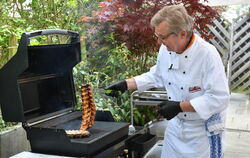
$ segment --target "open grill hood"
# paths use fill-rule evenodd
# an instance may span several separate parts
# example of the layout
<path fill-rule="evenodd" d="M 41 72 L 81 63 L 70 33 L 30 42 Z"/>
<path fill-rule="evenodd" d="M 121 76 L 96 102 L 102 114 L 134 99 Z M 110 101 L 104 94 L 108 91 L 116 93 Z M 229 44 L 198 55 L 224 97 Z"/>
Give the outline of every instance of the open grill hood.
<path fill-rule="evenodd" d="M 0 101 L 2 114 L 5 121 L 14 122 L 26 122 L 31 119 L 70 108 L 76 105 L 76 100 L 72 74 L 72 70 L 75 65 L 81 61 L 79 34 L 75 32 L 63 30 L 45 30 L 41 31 L 37 31 L 23 34 L 16 54 L 9 61 L 0 71 Z M 48 35 L 51 34 L 59 34 L 71 36 L 71 40 L 69 44 L 47 45 L 29 46 L 30 38 L 42 35 Z"/>

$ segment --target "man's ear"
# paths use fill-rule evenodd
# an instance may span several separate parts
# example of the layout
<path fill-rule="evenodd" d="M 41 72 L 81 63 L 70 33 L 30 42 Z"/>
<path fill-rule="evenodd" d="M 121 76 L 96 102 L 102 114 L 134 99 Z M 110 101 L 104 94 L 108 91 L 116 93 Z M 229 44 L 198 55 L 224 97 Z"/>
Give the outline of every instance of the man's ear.
<path fill-rule="evenodd" d="M 180 35 L 182 39 L 186 39 L 188 35 L 188 32 L 185 30 L 181 30 L 180 33 Z"/>

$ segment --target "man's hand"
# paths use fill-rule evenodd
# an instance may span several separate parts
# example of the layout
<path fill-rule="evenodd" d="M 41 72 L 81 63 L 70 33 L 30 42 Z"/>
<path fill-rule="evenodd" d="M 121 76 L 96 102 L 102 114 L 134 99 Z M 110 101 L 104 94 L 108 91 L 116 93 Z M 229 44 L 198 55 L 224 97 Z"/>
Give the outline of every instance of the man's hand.
<path fill-rule="evenodd" d="M 117 97 L 123 93 L 127 90 L 128 90 L 128 88 L 126 80 L 122 80 L 122 81 L 117 82 L 105 88 L 105 94 L 109 96 L 116 97 Z"/>
<path fill-rule="evenodd" d="M 170 101 L 164 101 L 162 102 L 158 105 L 159 107 L 158 113 L 162 116 L 168 120 L 172 119 L 174 117 L 180 112 L 182 112 L 180 105 L 180 102 Z"/>

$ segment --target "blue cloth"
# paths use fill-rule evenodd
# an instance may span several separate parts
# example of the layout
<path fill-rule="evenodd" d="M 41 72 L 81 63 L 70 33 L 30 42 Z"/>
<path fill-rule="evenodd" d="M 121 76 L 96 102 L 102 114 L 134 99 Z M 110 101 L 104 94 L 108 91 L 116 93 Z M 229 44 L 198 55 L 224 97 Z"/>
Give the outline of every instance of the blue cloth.
<path fill-rule="evenodd" d="M 212 115 L 209 119 L 205 121 L 205 126 L 208 136 L 216 135 L 222 133 L 224 130 L 224 126 L 225 126 L 220 114 L 221 113 L 217 113 L 217 114 Z"/>
<path fill-rule="evenodd" d="M 222 145 L 221 134 L 219 134 L 215 135 L 209 136 L 210 150 L 210 158 L 223 158 Z"/>
<path fill-rule="evenodd" d="M 222 146 L 222 133 L 224 130 L 224 124 L 222 120 L 221 116 L 218 112 L 217 114 L 212 115 L 209 119 L 205 121 L 205 127 L 209 138 L 210 148 L 210 158 L 221 158 L 223 157 Z"/>

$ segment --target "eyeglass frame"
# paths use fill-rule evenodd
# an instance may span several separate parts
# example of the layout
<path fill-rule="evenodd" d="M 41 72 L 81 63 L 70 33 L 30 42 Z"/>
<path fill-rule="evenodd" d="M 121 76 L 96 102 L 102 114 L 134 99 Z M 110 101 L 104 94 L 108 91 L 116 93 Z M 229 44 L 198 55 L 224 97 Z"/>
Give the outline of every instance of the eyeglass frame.
<path fill-rule="evenodd" d="M 158 37 L 160 36 L 155 33 L 154 34 L 156 37 L 162 41 L 166 41 L 170 35 L 171 36 L 173 34 L 177 34 L 173 32 L 170 32 L 170 33 L 163 37 L 164 38 L 160 37 Z"/>

